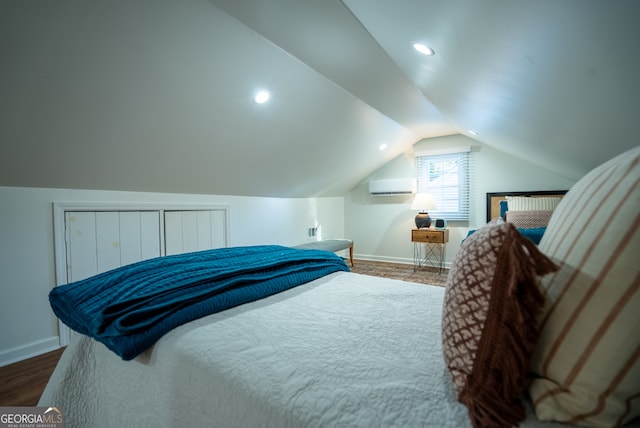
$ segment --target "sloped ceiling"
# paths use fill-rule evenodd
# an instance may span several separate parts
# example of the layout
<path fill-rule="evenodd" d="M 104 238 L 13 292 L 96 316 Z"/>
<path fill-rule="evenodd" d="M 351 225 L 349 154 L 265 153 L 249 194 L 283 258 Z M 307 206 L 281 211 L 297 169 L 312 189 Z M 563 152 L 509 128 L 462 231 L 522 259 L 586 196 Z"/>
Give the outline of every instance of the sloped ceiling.
<path fill-rule="evenodd" d="M 493 0 L 343 0 L 137 0 L 126 2 L 103 0 L 0 2 L 0 143 L 2 147 L 0 185 L 293 197 L 342 196 L 369 174 L 423 138 L 476 131 L 476 139 L 576 180 L 597 164 L 637 144 L 634 133 L 640 105 L 640 61 L 634 47 L 640 39 L 640 4 L 633 0 L 572 2 L 552 0 L 516 3 Z M 410 48 L 413 41 L 424 41 L 433 47 L 437 55 L 423 58 Z M 267 87 L 273 98 L 266 106 L 253 103 L 253 92 Z"/>
<path fill-rule="evenodd" d="M 640 58 L 636 47 L 640 40 L 640 2 L 629 0 L 610 2 L 587 0 L 578 2 L 549 0 L 512 2 L 500 0 L 407 0 L 375 2 L 374 8 L 368 0 L 344 0 L 348 6 L 389 55 L 432 103 L 463 133 L 472 130 L 478 133 L 477 140 L 576 180 L 598 164 L 639 144 L 635 122 L 640 118 Z M 413 41 L 421 41 L 433 47 L 437 55 L 425 60 L 406 47 Z"/>

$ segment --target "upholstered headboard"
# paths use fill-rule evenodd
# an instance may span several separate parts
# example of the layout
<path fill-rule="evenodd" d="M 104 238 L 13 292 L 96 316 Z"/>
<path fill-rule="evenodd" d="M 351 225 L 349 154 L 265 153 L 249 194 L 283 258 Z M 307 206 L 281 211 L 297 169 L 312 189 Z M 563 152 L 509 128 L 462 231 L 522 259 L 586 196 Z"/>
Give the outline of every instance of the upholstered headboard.
<path fill-rule="evenodd" d="M 487 222 L 488 222 L 497 217 L 501 217 L 500 200 L 506 200 L 507 196 L 549 197 L 561 197 L 568 192 L 565 190 L 557 190 L 555 191 L 529 191 L 499 192 L 491 192 L 486 194 L 486 207 Z"/>

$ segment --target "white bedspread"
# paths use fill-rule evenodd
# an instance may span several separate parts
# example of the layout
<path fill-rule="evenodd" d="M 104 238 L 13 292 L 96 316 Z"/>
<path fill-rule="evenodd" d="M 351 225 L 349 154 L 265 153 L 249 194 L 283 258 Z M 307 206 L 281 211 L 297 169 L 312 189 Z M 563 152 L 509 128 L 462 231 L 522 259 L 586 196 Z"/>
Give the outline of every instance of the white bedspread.
<path fill-rule="evenodd" d="M 166 335 L 149 350 L 132 361 L 124 362 L 101 344 L 83 336 L 76 336 L 64 354 L 38 405 L 62 407 L 67 427 L 319 427 L 470 427 L 465 407 L 457 402 L 441 353 L 440 325 L 444 288 L 340 272 L 268 298 L 212 315 L 179 327 Z M 534 423 L 530 426 L 553 426 Z"/>

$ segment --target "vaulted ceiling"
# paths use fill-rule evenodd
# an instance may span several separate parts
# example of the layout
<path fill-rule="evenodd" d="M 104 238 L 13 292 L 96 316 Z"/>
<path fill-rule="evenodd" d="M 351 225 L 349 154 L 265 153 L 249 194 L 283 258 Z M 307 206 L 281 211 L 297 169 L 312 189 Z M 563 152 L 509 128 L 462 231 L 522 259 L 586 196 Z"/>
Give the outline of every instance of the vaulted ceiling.
<path fill-rule="evenodd" d="M 636 46 L 640 40 L 640 2 L 629 0 L 606 2 L 600 0 L 507 2 L 500 0 L 146 0 L 123 1 L 45 0 L 0 2 L 0 143 L 2 147 L 0 185 L 294 197 L 344 195 L 365 177 L 424 138 L 461 133 L 574 180 L 598 164 L 638 144 L 635 132 L 640 113 L 640 59 Z M 253 102 L 254 91 L 268 88 L 272 99 L 263 105 Z M 422 56 L 410 46 L 417 41 L 433 47 L 435 56 Z"/>

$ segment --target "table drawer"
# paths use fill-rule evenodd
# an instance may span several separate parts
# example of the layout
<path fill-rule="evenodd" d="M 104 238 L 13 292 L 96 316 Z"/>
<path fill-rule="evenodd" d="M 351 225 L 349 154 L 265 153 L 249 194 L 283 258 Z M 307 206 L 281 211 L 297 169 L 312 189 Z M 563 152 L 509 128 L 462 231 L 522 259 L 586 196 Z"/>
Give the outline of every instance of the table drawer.
<path fill-rule="evenodd" d="M 448 242 L 448 229 L 442 230 L 416 229 L 412 229 L 412 241 L 415 242 L 441 243 L 445 243 Z"/>

